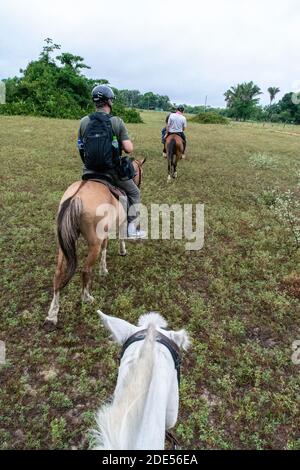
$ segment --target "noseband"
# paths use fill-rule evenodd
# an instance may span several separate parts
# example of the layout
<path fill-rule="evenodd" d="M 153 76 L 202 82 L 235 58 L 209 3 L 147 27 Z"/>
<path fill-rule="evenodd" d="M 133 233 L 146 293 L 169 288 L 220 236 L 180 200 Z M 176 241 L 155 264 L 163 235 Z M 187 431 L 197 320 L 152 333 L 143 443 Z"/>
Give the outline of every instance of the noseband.
<path fill-rule="evenodd" d="M 179 348 L 175 342 L 166 336 L 161 333 L 156 331 L 156 335 L 155 340 L 159 343 L 164 345 L 169 351 L 173 359 L 175 368 L 177 372 L 178 387 L 180 385 L 180 374 L 181 356 Z M 121 360 L 127 348 L 132 344 L 136 342 L 144 340 L 146 337 L 148 329 L 138 331 L 138 332 L 129 337 L 123 345 L 122 350 L 120 354 L 119 360 Z"/>

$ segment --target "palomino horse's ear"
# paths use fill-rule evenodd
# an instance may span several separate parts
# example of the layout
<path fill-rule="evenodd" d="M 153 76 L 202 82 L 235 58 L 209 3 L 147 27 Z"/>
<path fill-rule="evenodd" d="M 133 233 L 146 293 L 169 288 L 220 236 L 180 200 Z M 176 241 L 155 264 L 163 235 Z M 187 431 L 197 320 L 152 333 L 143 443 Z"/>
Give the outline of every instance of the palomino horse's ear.
<path fill-rule="evenodd" d="M 178 347 L 183 349 L 186 350 L 189 348 L 191 343 L 188 335 L 186 331 L 184 329 L 176 332 L 173 331 L 170 331 L 170 336 L 173 341 L 178 345 Z"/>
<path fill-rule="evenodd" d="M 147 157 L 143 158 L 145 159 L 140 160 L 141 167 L 142 166 L 143 166 L 147 159 Z"/>
<path fill-rule="evenodd" d="M 103 324 L 105 328 L 111 332 L 114 339 L 117 343 L 122 344 L 133 334 L 138 330 L 138 328 L 124 320 L 115 317 L 109 316 L 98 310 L 97 313 L 98 313 Z"/>

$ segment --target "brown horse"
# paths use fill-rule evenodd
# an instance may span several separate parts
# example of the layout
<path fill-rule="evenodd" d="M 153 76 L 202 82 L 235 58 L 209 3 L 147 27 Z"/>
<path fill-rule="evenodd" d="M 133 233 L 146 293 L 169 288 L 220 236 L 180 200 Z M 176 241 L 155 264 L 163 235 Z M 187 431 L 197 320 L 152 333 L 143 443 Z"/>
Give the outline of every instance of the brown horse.
<path fill-rule="evenodd" d="M 169 134 L 166 139 L 166 150 L 168 162 L 168 177 L 167 181 L 170 182 L 172 178 L 177 178 L 177 166 L 178 160 L 182 159 L 183 151 L 184 153 L 184 148 L 182 139 L 179 135 L 175 134 Z"/>
<path fill-rule="evenodd" d="M 87 181 L 77 181 L 68 187 L 60 202 L 57 219 L 57 231 L 59 246 L 57 264 L 53 284 L 54 294 L 45 323 L 51 328 L 56 325 L 59 309 L 59 298 L 60 290 L 68 284 L 75 272 L 77 266 L 76 243 L 81 233 L 88 244 L 88 254 L 82 270 L 82 301 L 93 303 L 94 299 L 90 293 L 92 269 L 101 252 L 100 275 L 108 274 L 106 263 L 106 256 L 109 230 L 118 230 L 126 219 L 125 211 L 121 202 L 113 195 L 105 184 L 89 180 Z M 142 180 L 144 159 L 132 161 L 136 172 L 134 182 L 140 187 Z M 126 251 L 124 239 L 120 238 L 120 245 L 119 254 L 125 257 Z"/>

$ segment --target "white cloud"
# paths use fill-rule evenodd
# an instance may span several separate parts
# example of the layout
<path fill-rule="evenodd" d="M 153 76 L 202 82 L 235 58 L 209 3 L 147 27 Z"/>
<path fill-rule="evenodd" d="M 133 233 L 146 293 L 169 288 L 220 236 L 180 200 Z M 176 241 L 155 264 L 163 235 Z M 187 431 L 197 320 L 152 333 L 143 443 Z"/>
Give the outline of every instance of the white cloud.
<path fill-rule="evenodd" d="M 82 55 L 91 67 L 90 76 L 109 79 L 112 84 L 120 88 L 136 88 L 142 91 L 152 90 L 157 93 L 166 94 L 178 102 L 203 103 L 207 93 L 209 104 L 223 106 L 223 93 L 230 86 L 241 81 L 252 80 L 266 93 L 268 86 L 279 86 L 284 93 L 291 90 L 293 82 L 300 79 L 300 65 L 298 57 L 300 6 L 297 0 L 242 0 L 215 0 L 205 1 L 153 0 L 149 2 L 134 0 L 108 2 L 103 0 L 73 1 L 44 0 L 43 2 L 31 0 L 23 1 L 13 0 L 1 6 L 1 20 L 0 43 L 1 51 L 0 78 L 18 73 L 19 68 L 39 55 L 44 37 L 51 37 L 62 46 L 63 50 Z M 267 93 L 262 99 L 268 102 Z"/>

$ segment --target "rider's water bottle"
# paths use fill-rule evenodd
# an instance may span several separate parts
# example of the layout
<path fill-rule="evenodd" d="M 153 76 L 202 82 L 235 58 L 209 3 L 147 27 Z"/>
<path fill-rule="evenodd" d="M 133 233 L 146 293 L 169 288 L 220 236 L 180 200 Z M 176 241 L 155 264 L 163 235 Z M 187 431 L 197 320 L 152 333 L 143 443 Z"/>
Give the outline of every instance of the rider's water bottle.
<path fill-rule="evenodd" d="M 113 136 L 112 145 L 113 155 L 113 159 L 118 159 L 120 155 L 119 146 L 119 144 L 116 136 Z"/>
<path fill-rule="evenodd" d="M 114 148 L 114 149 L 118 150 L 119 148 L 119 146 L 118 141 L 116 136 L 113 136 L 112 145 Z"/>

